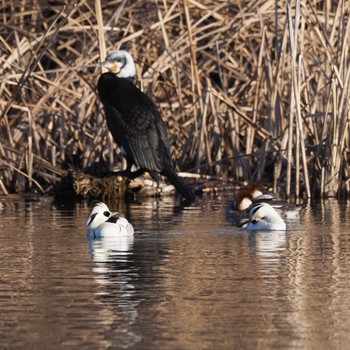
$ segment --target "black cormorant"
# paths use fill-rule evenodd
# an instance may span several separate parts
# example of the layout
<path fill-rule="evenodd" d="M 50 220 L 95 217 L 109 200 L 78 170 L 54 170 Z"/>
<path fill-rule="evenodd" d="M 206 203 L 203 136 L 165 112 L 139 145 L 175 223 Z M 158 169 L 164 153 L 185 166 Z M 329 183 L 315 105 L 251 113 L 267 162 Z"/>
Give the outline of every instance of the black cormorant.
<path fill-rule="evenodd" d="M 157 108 L 151 99 L 134 85 L 133 80 L 135 73 L 135 65 L 132 57 L 126 50 L 117 50 L 111 52 L 99 66 L 107 68 L 109 72 L 101 74 L 98 83 L 98 92 L 104 108 L 108 127 L 114 139 L 127 161 L 127 175 L 135 177 L 146 171 L 158 182 L 159 178 L 158 173 L 166 177 L 182 196 L 191 204 L 195 199 L 193 192 L 188 188 L 177 174 L 171 160 L 166 126 Z M 131 168 L 134 163 L 139 169 L 131 174 Z"/>

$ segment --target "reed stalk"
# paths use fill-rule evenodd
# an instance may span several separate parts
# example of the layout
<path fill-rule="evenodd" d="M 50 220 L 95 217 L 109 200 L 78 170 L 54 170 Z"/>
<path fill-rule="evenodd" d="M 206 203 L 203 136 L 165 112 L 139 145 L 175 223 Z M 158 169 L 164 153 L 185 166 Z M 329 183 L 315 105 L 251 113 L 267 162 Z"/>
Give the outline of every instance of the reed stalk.
<path fill-rule="evenodd" d="M 350 0 L 328 1 L 324 5 L 318 1 L 235 0 L 228 2 L 185 0 L 126 1 L 104 2 L 97 0 L 78 2 L 73 6 L 52 2 L 49 7 L 43 2 L 10 0 L 0 4 L 0 48 L 2 52 L 0 70 L 0 133 L 0 193 L 25 191 L 24 184 L 44 192 L 57 182 L 66 169 L 81 171 L 99 161 L 110 167 L 121 167 L 122 158 L 107 129 L 103 110 L 96 92 L 96 84 L 100 71 L 95 68 L 97 62 L 105 57 L 108 51 L 119 48 L 126 43 L 137 64 L 137 84 L 154 99 L 168 125 L 173 157 L 178 169 L 223 177 L 228 176 L 238 181 L 260 181 L 273 185 L 274 190 L 288 196 L 309 197 L 313 195 L 331 196 L 348 193 L 350 182 L 349 146 L 350 32 Z"/>

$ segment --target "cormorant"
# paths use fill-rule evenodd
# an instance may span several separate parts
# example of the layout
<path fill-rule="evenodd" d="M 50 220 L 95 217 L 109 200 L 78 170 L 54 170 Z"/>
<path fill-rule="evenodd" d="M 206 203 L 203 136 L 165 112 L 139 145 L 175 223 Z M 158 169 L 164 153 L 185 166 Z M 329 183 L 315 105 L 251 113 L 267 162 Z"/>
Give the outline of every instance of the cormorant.
<path fill-rule="evenodd" d="M 110 71 L 102 74 L 99 79 L 97 87 L 100 98 L 104 107 L 107 124 L 114 140 L 118 145 L 127 161 L 127 167 L 126 174 L 130 177 L 136 177 L 147 171 L 153 179 L 159 182 L 159 174 L 164 175 L 184 198 L 191 204 L 195 199 L 193 192 L 188 188 L 177 174 L 172 163 L 169 148 L 169 144 L 166 127 L 159 111 L 151 99 L 134 85 L 133 80 L 135 73 L 135 65 L 132 57 L 126 50 L 115 50 L 109 54 L 104 62 L 99 63 L 99 67 L 106 67 Z M 131 168 L 134 163 L 140 169 L 131 173 Z"/>

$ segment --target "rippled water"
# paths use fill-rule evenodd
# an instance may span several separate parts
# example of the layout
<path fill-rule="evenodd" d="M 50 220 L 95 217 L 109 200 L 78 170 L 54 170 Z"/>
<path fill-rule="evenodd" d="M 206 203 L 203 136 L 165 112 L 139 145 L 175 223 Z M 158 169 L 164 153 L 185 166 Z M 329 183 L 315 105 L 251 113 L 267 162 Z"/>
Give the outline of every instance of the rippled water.
<path fill-rule="evenodd" d="M 91 207 L 85 204 L 77 204 L 70 207 L 53 205 L 50 198 L 34 203 L 5 203 L 0 210 L 1 219 L 0 226 L 0 348 L 50 349 L 57 348 L 102 349 L 264 349 L 348 349 L 350 325 L 350 243 L 349 205 L 332 200 L 307 205 L 299 220 L 287 220 L 287 233 L 248 233 L 232 226 L 225 219 L 224 210 L 229 199 L 224 197 L 201 198 L 190 209 L 178 211 L 170 198 L 160 201 L 150 200 L 140 204 L 117 204 L 117 208 L 129 217 L 136 230 L 134 239 L 112 241 L 87 240 L 85 225 Z"/>

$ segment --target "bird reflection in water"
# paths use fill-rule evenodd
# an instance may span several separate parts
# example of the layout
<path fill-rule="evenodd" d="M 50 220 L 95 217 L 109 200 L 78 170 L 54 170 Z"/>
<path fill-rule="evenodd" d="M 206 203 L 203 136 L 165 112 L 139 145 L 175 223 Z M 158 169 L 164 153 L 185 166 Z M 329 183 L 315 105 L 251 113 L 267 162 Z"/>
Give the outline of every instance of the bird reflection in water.
<path fill-rule="evenodd" d="M 91 258 L 94 262 L 102 263 L 115 262 L 125 262 L 132 253 L 133 246 L 134 240 L 134 236 L 108 236 L 110 237 L 92 238 L 88 239 L 89 254 Z"/>
<path fill-rule="evenodd" d="M 103 326 L 105 334 L 113 333 L 119 340 L 119 346 L 122 348 L 131 346 L 140 341 L 140 337 L 132 331 L 131 327 L 137 321 L 139 314 L 138 308 L 141 301 L 135 293 L 135 285 L 138 274 L 134 267 L 133 260 L 133 256 L 134 236 L 124 236 L 114 237 L 88 238 L 88 253 L 94 263 L 92 269 L 97 286 L 96 289 L 96 295 L 100 301 L 104 306 L 106 314 L 106 321 Z"/>
<path fill-rule="evenodd" d="M 249 233 L 249 243 L 251 248 L 257 256 L 268 258 L 278 258 L 286 249 L 286 231 L 283 230 L 279 231 L 258 231 Z"/>

